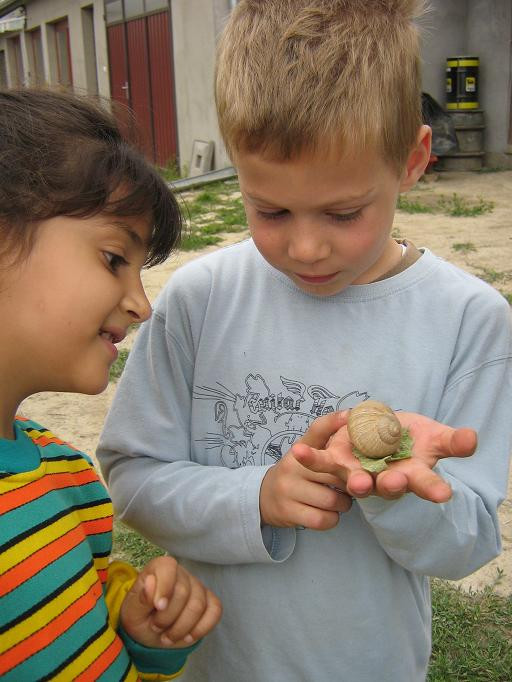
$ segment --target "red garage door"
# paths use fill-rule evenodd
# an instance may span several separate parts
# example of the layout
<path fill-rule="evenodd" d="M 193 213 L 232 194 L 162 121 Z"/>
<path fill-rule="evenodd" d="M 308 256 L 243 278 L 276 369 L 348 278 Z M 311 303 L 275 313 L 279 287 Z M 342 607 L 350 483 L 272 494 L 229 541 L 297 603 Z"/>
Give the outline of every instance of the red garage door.
<path fill-rule="evenodd" d="M 125 14 L 111 14 L 110 19 L 118 20 L 110 24 L 107 4 L 107 30 L 112 98 L 131 111 L 117 110 L 117 115 L 126 133 L 138 142 L 148 157 L 157 164 L 164 166 L 176 160 L 177 150 L 176 119 L 174 93 L 174 79 L 170 19 L 169 11 L 143 14 L 134 18 L 126 18 Z M 118 12 L 121 3 L 115 2 Z"/>

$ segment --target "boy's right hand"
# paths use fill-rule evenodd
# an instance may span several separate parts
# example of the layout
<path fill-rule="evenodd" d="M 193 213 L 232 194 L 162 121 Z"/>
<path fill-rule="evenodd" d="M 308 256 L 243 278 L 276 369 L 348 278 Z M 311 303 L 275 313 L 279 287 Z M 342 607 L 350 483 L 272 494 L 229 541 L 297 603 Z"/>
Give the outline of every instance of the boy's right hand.
<path fill-rule="evenodd" d="M 276 465 L 270 467 L 263 480 L 260 491 L 260 513 L 263 523 L 278 527 L 303 527 L 319 530 L 326 530 L 335 527 L 339 520 L 339 513 L 348 511 L 352 503 L 351 497 L 345 493 L 344 487 L 339 477 L 324 473 L 316 473 L 301 465 L 289 450 Z M 299 442 L 318 449 L 326 446 L 331 436 L 346 424 L 347 413 L 336 412 L 321 417 L 315 420 Z"/>

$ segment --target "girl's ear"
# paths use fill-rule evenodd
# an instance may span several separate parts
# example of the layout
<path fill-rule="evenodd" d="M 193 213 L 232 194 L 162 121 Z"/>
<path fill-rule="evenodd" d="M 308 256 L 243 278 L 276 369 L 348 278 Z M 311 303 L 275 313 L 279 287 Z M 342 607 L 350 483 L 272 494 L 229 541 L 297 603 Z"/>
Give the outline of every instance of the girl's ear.
<path fill-rule="evenodd" d="M 406 191 L 413 187 L 423 174 L 430 158 L 431 148 L 432 132 L 430 127 L 426 125 L 422 125 L 419 130 L 416 142 L 408 157 L 405 168 L 402 175 L 400 186 L 400 192 Z"/>

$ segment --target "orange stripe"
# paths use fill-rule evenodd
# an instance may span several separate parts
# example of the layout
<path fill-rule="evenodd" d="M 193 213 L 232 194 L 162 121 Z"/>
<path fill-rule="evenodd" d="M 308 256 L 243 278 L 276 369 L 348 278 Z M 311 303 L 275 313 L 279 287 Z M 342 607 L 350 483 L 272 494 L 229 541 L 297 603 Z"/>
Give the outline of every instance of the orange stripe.
<path fill-rule="evenodd" d="M 84 540 L 84 533 L 80 525 L 69 531 L 46 546 L 40 549 L 10 569 L 4 574 L 0 588 L 0 597 L 8 593 L 32 577 L 39 571 L 77 546 Z"/>
<path fill-rule="evenodd" d="M 40 630 L 10 649 L 0 656 L 0 675 L 4 674 L 47 646 L 59 636 L 71 627 L 88 612 L 93 609 L 102 594 L 101 584 L 97 581 L 85 594 L 72 604 L 62 613 Z"/>
<path fill-rule="evenodd" d="M 82 525 L 87 535 L 91 535 L 98 534 L 106 532 L 110 532 L 112 529 L 112 516 L 109 516 L 101 518 L 83 521 L 82 520 Z"/>
<path fill-rule="evenodd" d="M 19 507 L 40 497 L 51 490 L 60 489 L 68 487 L 75 487 L 99 480 L 93 469 L 88 468 L 84 470 L 73 474 L 66 471 L 61 473 L 49 474 L 38 480 L 23 487 L 7 492 L 0 497 L 0 515 Z"/>
<path fill-rule="evenodd" d="M 102 584 L 105 584 L 107 580 L 108 576 L 108 569 L 98 569 L 97 572 L 99 578 Z"/>
<path fill-rule="evenodd" d="M 107 670 L 122 650 L 122 643 L 119 637 L 116 636 L 108 648 L 104 650 L 98 658 L 80 675 L 74 678 L 74 682 L 89 682 L 92 680 L 97 680 L 101 674 Z"/>

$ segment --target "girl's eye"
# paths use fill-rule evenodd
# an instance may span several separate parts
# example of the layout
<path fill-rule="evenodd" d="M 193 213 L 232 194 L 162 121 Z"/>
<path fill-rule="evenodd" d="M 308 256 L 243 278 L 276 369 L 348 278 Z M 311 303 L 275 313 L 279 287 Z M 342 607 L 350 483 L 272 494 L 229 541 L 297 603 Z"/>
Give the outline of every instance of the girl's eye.
<path fill-rule="evenodd" d="M 258 216 L 266 220 L 277 220 L 285 217 L 289 212 L 285 209 L 279 211 L 273 212 L 269 212 L 258 210 L 256 212 Z"/>
<path fill-rule="evenodd" d="M 121 266 L 127 264 L 126 259 L 118 254 L 113 253 L 105 251 L 104 254 L 108 264 L 109 268 L 114 272 Z"/>
<path fill-rule="evenodd" d="M 329 214 L 332 220 L 336 222 L 348 222 L 353 221 L 359 219 L 362 215 L 362 209 L 359 209 L 351 213 L 341 214 L 333 213 Z"/>

